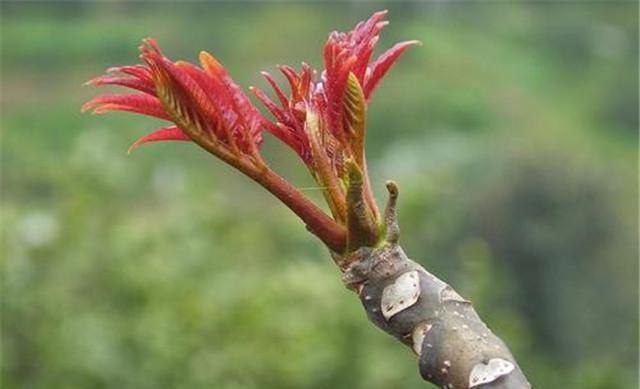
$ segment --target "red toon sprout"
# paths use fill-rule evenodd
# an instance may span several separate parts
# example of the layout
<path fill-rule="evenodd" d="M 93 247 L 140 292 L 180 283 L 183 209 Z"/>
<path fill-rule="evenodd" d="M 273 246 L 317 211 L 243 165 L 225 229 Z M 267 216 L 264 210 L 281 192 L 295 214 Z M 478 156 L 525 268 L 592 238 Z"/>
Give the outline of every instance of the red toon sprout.
<path fill-rule="evenodd" d="M 364 152 L 365 121 L 368 100 L 382 78 L 405 50 L 417 41 L 400 42 L 372 62 L 371 58 L 381 30 L 387 23 L 384 19 L 386 10 L 375 14 L 368 20 L 360 23 L 348 33 L 332 32 L 324 48 L 324 70 L 319 74 L 304 62 L 299 72 L 288 66 L 279 67 L 288 84 L 288 93 L 281 88 L 270 74 L 262 72 L 276 95 L 277 104 L 258 88 L 250 88 L 275 119 L 269 120 L 263 116 L 215 58 L 207 52 L 200 52 L 200 67 L 184 61 L 173 62 L 163 55 L 155 41 L 147 38 L 140 47 L 143 64 L 110 68 L 106 74 L 86 83 L 93 86 L 116 85 L 135 90 L 133 94 L 105 95 L 96 97 L 83 105 L 82 110 L 100 114 L 112 111 L 126 111 L 155 117 L 173 123 L 140 138 L 131 146 L 130 151 L 146 143 L 171 140 L 193 142 L 248 176 L 271 192 L 296 213 L 306 224 L 309 230 L 319 237 L 330 249 L 338 253 L 354 250 L 363 245 L 375 245 L 380 239 L 382 225 L 375 201 L 371 193 Z M 288 182 L 271 170 L 259 152 L 265 129 L 298 154 L 324 192 L 332 217 L 326 214 Z"/>

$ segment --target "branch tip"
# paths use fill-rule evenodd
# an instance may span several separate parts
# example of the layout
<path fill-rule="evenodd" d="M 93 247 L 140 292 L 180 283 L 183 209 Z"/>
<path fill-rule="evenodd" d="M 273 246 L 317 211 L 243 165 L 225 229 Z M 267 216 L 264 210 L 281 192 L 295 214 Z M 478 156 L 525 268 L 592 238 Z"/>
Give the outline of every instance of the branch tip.
<path fill-rule="evenodd" d="M 396 182 L 390 180 L 386 182 L 386 186 L 389 196 L 385 211 L 384 217 L 386 230 L 386 241 L 394 244 L 399 242 L 399 235 L 400 231 L 397 219 L 397 200 L 399 192 Z"/>

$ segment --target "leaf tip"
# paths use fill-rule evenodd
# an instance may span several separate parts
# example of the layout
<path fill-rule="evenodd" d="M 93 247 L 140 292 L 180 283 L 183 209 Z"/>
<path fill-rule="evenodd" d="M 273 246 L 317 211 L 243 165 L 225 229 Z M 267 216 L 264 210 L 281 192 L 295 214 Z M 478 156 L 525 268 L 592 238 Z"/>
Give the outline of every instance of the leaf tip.
<path fill-rule="evenodd" d="M 139 140 L 137 141 L 136 141 L 132 144 L 131 144 L 127 150 L 127 156 L 129 156 L 136 150 L 144 143 Z"/>
<path fill-rule="evenodd" d="M 199 59 L 201 63 L 202 67 L 209 71 L 219 72 L 223 68 L 219 61 L 211 54 L 206 51 L 201 51 L 199 54 Z"/>
<path fill-rule="evenodd" d="M 83 113 L 84 113 L 91 110 L 95 107 L 95 102 L 94 100 L 90 100 L 82 105 L 80 108 L 80 112 Z"/>

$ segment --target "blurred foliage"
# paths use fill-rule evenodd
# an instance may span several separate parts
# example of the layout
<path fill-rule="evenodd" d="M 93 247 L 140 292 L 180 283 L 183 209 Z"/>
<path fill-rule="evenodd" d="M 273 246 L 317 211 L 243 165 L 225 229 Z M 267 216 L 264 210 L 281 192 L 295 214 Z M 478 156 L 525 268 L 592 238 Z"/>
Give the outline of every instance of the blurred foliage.
<path fill-rule="evenodd" d="M 423 388 L 412 353 L 368 324 L 356 298 L 344 289 L 325 249 L 304 231 L 299 221 L 265 192 L 195 147 L 185 144 L 152 145 L 127 157 L 127 145 L 158 123 L 126 114 L 95 117 L 78 113 L 80 104 L 96 92 L 79 85 L 109 66 L 136 62 L 138 41 L 154 35 L 170 57 L 194 60 L 200 49 L 214 52 L 242 85 L 264 85 L 257 71 L 304 60 L 319 67 L 322 43 L 331 29 L 346 29 L 378 8 L 389 7 L 391 24 L 382 39 L 382 47 L 402 39 L 420 39 L 425 46 L 410 50 L 373 97 L 369 120 L 368 157 L 381 200 L 383 179 L 396 178 L 401 190 L 402 240 L 407 252 L 475 302 L 481 314 L 509 344 L 536 388 L 637 388 L 638 307 L 637 216 L 638 43 L 636 2 L 553 2 L 303 3 L 2 2 L 2 380 L 5 388 L 330 388 Z M 274 165 L 301 188 L 311 185 L 304 170 L 289 152 L 268 138 L 264 151 Z"/>

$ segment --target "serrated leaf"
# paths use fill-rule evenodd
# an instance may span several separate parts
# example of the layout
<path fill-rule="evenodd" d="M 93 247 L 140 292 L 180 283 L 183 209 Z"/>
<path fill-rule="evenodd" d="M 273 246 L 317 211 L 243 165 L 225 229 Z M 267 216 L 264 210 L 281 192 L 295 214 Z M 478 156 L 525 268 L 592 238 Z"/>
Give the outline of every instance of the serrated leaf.
<path fill-rule="evenodd" d="M 364 152 L 365 122 L 366 120 L 366 100 L 360 83 L 354 73 L 350 72 L 347 81 L 347 85 L 345 90 L 344 99 L 345 126 L 348 132 L 350 144 L 358 165 L 362 166 L 362 159 Z"/>
<path fill-rule="evenodd" d="M 140 138 L 131 145 L 128 150 L 129 154 L 142 145 L 148 143 L 166 141 L 189 141 L 191 140 L 188 135 L 183 132 L 182 130 L 175 126 L 168 127 L 164 127 L 157 130 Z"/>

